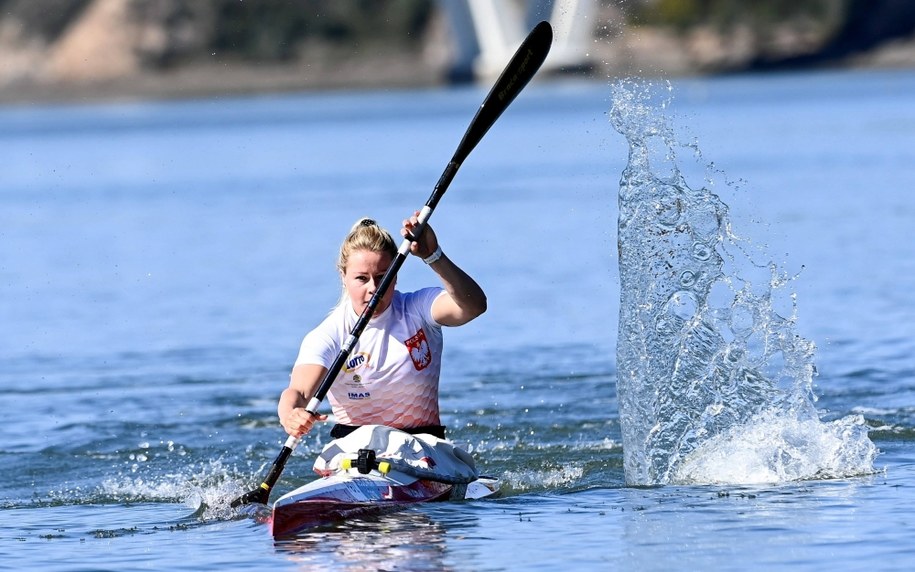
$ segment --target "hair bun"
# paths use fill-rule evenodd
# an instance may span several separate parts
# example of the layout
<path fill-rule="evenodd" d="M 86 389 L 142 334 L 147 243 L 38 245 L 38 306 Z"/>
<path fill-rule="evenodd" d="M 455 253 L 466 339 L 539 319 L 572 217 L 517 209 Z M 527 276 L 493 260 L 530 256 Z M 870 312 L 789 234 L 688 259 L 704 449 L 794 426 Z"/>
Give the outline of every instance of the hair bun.
<path fill-rule="evenodd" d="M 359 229 L 369 227 L 377 227 L 378 225 L 377 221 L 369 217 L 362 217 L 354 224 L 349 233 L 356 233 Z"/>
<path fill-rule="evenodd" d="M 340 272 L 344 272 L 350 253 L 360 250 L 364 250 L 372 252 L 388 252 L 393 259 L 398 254 L 398 247 L 390 233 L 382 228 L 375 220 L 369 217 L 360 217 L 353 226 L 341 246 L 337 267 Z"/>

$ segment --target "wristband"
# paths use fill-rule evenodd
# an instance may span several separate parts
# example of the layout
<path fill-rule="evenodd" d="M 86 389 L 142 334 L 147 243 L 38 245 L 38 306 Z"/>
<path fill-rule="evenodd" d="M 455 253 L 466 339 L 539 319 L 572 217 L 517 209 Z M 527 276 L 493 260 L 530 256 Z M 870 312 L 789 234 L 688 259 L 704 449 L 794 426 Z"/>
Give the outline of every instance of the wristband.
<path fill-rule="evenodd" d="M 443 254 L 443 252 L 440 246 L 437 246 L 436 250 L 429 256 L 423 259 L 423 262 L 428 265 L 430 265 L 439 260 Z"/>

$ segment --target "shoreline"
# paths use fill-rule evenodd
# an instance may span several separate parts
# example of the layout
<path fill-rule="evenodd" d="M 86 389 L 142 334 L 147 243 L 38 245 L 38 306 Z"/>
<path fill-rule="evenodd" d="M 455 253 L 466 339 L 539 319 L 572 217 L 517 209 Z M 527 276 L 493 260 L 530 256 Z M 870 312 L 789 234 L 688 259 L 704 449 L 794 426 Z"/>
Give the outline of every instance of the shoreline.
<path fill-rule="evenodd" d="M 428 87 L 447 84 L 429 67 L 415 66 L 402 59 L 386 61 L 344 62 L 332 69 L 324 64 L 303 63 L 256 65 L 235 63 L 220 65 L 191 65 L 165 72 L 147 72 L 100 81 L 41 82 L 25 82 L 4 86 L 0 93 L 0 106 L 11 107 L 167 100 L 241 96 L 271 93 L 383 88 Z"/>
<path fill-rule="evenodd" d="M 194 64 L 163 72 L 147 71 L 133 75 L 98 81 L 16 82 L 0 88 L 0 108 L 58 105 L 72 105 L 235 97 L 269 94 L 397 89 L 421 89 L 465 84 L 448 81 L 446 70 L 410 53 L 377 54 L 371 58 L 296 62 L 287 64 L 254 65 L 242 62 Z M 545 82 L 564 78 L 583 78 L 592 80 L 631 77 L 672 79 L 789 73 L 810 73 L 845 70 L 902 70 L 915 68 L 915 42 L 900 42 L 847 60 L 806 67 L 759 70 L 750 68 L 726 70 L 702 70 L 678 60 L 676 55 L 666 50 L 655 52 L 651 58 L 633 57 L 627 46 L 609 46 L 591 53 L 595 63 L 588 70 L 552 71 L 542 75 Z M 480 80 L 481 85 L 491 83 L 492 78 Z"/>

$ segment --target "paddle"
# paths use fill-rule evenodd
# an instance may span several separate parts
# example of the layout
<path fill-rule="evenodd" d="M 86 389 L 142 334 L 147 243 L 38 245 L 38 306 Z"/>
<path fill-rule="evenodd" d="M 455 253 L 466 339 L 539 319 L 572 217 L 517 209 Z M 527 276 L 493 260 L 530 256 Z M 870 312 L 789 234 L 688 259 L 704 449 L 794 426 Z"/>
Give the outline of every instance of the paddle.
<path fill-rule="evenodd" d="M 414 228 L 413 236 L 406 237 L 399 247 L 398 252 L 382 279 L 376 291 L 355 325 L 336 358 L 321 381 L 315 394 L 306 406 L 306 411 L 314 415 L 346 361 L 381 300 L 393 282 L 397 273 L 409 254 L 411 243 L 421 235 L 432 213 L 463 162 L 498 118 L 533 77 L 547 56 L 552 42 L 552 29 L 549 23 L 544 21 L 535 26 L 516 52 L 486 97 L 470 124 L 455 152 L 418 217 L 419 224 Z M 301 439 L 289 436 L 266 477 L 260 486 L 232 501 L 232 507 L 250 503 L 267 504 L 271 490 L 278 480 L 289 457 Z"/>

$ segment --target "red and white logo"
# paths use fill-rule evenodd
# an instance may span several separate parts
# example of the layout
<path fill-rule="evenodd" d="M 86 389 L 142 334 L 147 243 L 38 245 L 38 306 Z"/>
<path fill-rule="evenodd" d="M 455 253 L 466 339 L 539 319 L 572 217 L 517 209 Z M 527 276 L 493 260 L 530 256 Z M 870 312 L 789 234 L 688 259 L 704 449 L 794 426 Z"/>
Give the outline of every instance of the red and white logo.
<path fill-rule="evenodd" d="M 408 349 L 416 371 L 421 371 L 430 365 L 432 361 L 432 354 L 423 329 L 421 327 L 415 335 L 404 342 Z"/>

